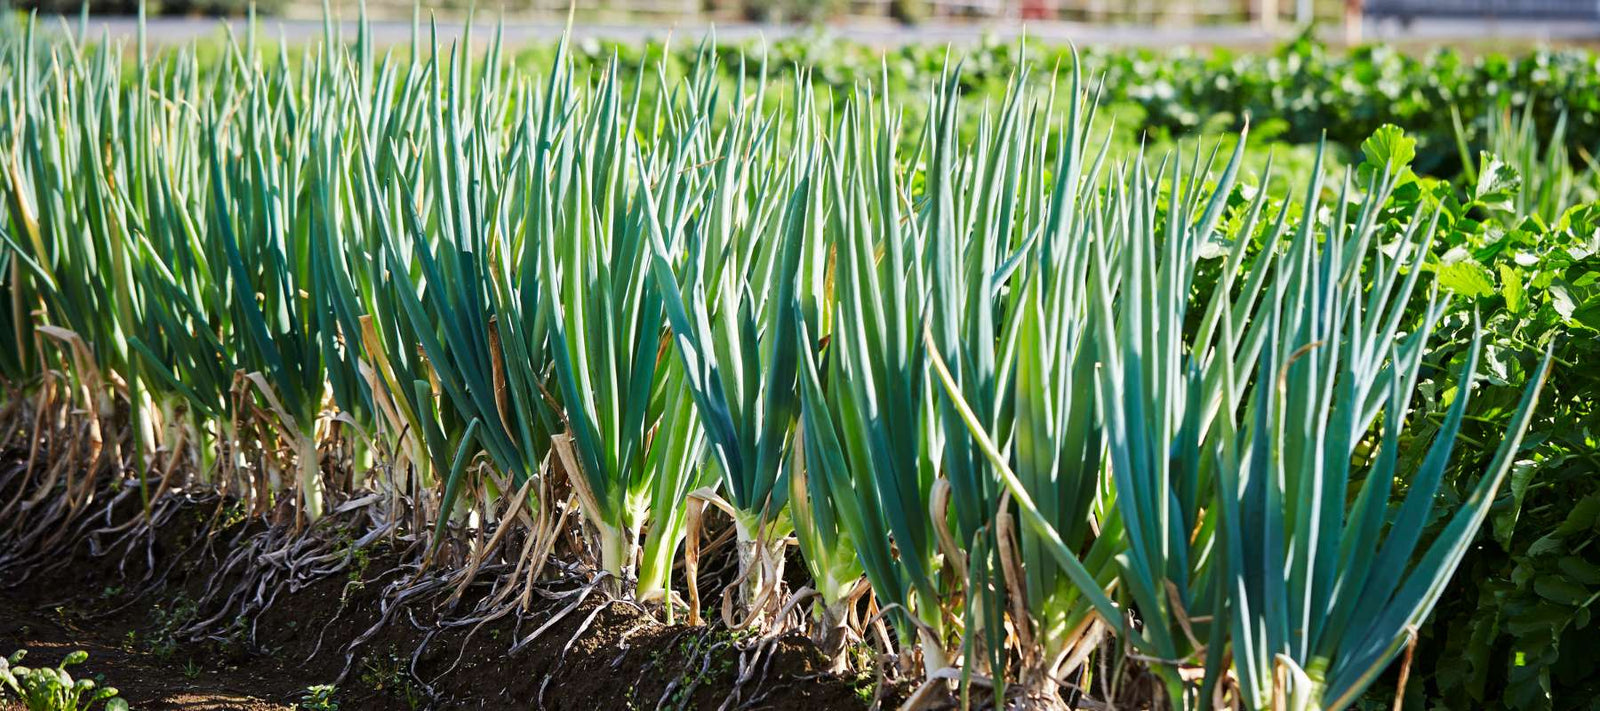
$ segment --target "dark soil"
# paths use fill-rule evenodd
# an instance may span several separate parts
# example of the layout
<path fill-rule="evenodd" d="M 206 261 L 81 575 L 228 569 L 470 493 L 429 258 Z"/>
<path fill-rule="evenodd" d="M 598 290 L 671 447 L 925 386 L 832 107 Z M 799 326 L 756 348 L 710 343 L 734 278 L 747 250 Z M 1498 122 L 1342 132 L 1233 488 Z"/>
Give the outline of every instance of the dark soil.
<path fill-rule="evenodd" d="M 117 687 L 134 709 L 241 709 L 332 708 L 307 695 L 311 686 L 339 683 L 333 697 L 339 709 L 497 708 L 590 709 L 708 709 L 725 708 L 797 710 L 862 709 L 872 697 L 872 675 L 848 678 L 826 673 L 823 657 L 807 639 L 796 635 L 764 643 L 718 628 L 663 624 L 630 603 L 609 601 L 598 590 L 574 608 L 575 595 L 553 600 L 536 597 L 530 610 L 481 625 L 446 626 L 445 591 L 395 607 L 383 626 L 361 644 L 351 645 L 384 617 L 385 588 L 406 572 L 401 556 L 381 543 L 355 553 L 356 565 L 292 590 L 288 584 L 264 594 L 273 601 L 260 614 L 219 621 L 203 639 L 177 638 L 171 630 L 216 613 L 198 608 L 212 576 L 230 549 L 264 526 L 242 522 L 206 537 L 217 504 L 190 501 L 136 555 L 91 555 L 85 542 L 72 548 L 70 563 L 0 578 L 0 655 L 27 648 L 29 664 L 53 664 L 73 649 L 87 650 L 89 661 L 71 670 Z M 489 590 L 481 580 L 454 609 L 456 618 Z M 544 589 L 550 595 L 579 590 L 578 583 Z M 535 638 L 532 634 L 558 616 Z"/>
<path fill-rule="evenodd" d="M 113 634 L 111 625 L 90 622 L 97 626 L 85 628 L 74 607 L 38 607 L 11 591 L 0 593 L 0 648 L 6 656 L 17 649 L 28 649 L 25 665 L 53 666 L 73 650 L 85 650 L 90 660 L 81 666 L 68 668 L 77 676 L 86 676 L 117 688 L 135 709 L 154 708 L 177 709 L 245 709 L 252 710 L 293 708 L 289 703 L 273 703 L 262 698 L 288 699 L 295 696 L 295 676 L 275 665 L 209 665 L 185 668 L 190 656 L 181 661 L 138 650 Z M 0 702 L 0 709 L 23 708 Z"/>

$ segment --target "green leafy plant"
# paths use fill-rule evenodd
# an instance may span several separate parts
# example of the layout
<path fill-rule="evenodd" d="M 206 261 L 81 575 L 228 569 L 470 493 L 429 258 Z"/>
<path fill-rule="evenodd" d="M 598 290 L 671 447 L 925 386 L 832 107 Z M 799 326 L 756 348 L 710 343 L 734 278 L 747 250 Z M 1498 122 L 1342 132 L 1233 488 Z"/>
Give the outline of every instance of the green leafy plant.
<path fill-rule="evenodd" d="M 57 667 L 30 668 L 21 665 L 27 650 L 18 650 L 8 658 L 0 658 L 0 691 L 9 692 L 29 711 L 89 711 L 104 702 L 99 708 L 109 711 L 124 711 L 130 707 L 114 687 L 99 687 L 94 680 L 83 678 L 75 680 L 66 667 L 83 664 L 89 656 L 82 650 L 69 653 Z"/>
<path fill-rule="evenodd" d="M 340 705 L 336 699 L 337 689 L 333 684 L 310 685 L 303 692 L 297 708 L 309 711 L 338 711 Z"/>
<path fill-rule="evenodd" d="M 1439 494 L 1447 501 L 1461 501 L 1493 452 L 1490 446 L 1513 412 L 1516 395 L 1539 372 L 1533 349 L 1547 347 L 1553 351 L 1547 383 L 1523 452 L 1516 459 L 1483 529 L 1462 563 L 1462 582 L 1444 593 L 1434 618 L 1422 626 L 1409 696 L 1442 699 L 1453 705 L 1499 705 L 1520 709 L 1558 708 L 1562 699 L 1579 698 L 1593 690 L 1600 678 L 1571 661 L 1573 652 L 1594 641 L 1596 632 L 1588 611 L 1600 590 L 1600 579 L 1593 576 L 1593 529 L 1588 523 L 1589 502 L 1595 495 L 1597 413 L 1593 405 L 1600 382 L 1588 363 L 1596 349 L 1595 287 L 1600 270 L 1595 251 L 1596 214 L 1594 205 L 1572 205 L 1547 227 L 1535 216 L 1513 220 L 1509 212 L 1481 222 L 1478 213 L 1446 198 L 1443 268 L 1448 268 L 1457 285 L 1457 307 L 1440 321 L 1441 344 L 1427 355 L 1427 369 L 1460 369 L 1473 326 L 1472 311 L 1482 313 L 1484 378 L 1463 419 L 1460 453 L 1446 475 Z M 1424 377 L 1424 416 L 1419 419 L 1418 435 L 1436 430 L 1446 408 L 1446 390 Z M 1442 522 L 1432 521 L 1430 535 Z"/>

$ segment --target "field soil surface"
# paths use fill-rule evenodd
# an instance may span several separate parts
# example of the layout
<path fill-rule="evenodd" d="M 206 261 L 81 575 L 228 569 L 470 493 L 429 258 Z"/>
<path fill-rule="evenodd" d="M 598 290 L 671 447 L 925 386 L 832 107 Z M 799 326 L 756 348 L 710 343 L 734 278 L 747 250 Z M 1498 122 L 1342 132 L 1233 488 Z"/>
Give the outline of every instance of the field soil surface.
<path fill-rule="evenodd" d="M 354 566 L 309 582 L 239 585 L 249 574 L 224 571 L 230 552 L 261 533 L 259 524 L 240 523 L 220 533 L 203 536 L 218 507 L 214 497 L 183 503 L 152 538 L 95 555 L 86 540 L 28 571 L 0 573 L 0 655 L 27 648 L 26 664 L 51 667 L 72 650 L 88 651 L 88 662 L 69 670 L 118 688 L 134 709 L 342 709 L 503 708 L 584 709 L 764 709 L 816 711 L 865 708 L 873 695 L 871 675 L 845 677 L 826 672 L 824 658 L 808 640 L 795 634 L 760 644 L 722 629 L 665 624 L 631 603 L 611 601 L 597 591 L 575 606 L 582 585 L 543 587 L 528 611 L 480 624 L 450 624 L 489 590 L 481 581 L 451 609 L 446 589 L 399 602 L 383 592 L 405 571 L 398 554 L 381 542 L 361 550 Z M 239 595 L 271 602 L 262 610 L 234 617 Z M 332 705 L 321 702 L 311 687 L 336 684 Z M 176 632 L 209 621 L 202 636 Z M 237 586 L 241 592 L 208 596 L 212 588 Z"/>

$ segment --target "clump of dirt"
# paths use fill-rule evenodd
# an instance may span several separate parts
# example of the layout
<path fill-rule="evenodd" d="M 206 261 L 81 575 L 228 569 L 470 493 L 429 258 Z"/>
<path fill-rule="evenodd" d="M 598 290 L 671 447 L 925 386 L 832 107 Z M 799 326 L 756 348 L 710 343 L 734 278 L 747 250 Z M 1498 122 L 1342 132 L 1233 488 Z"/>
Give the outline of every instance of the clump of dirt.
<path fill-rule="evenodd" d="M 0 580 L 0 655 L 26 647 L 32 663 L 53 662 L 76 648 L 90 653 L 82 672 L 117 687 L 135 709 L 248 709 L 322 708 L 357 709 L 489 708 L 598 709 L 767 709 L 804 711 L 865 708 L 872 698 L 872 675 L 832 675 L 815 646 L 799 634 L 764 640 L 719 628 L 664 624 L 644 608 L 600 594 L 577 582 L 543 587 L 530 608 L 479 624 L 455 622 L 492 588 L 485 575 L 452 605 L 447 587 L 396 602 L 392 587 L 416 569 L 406 555 L 383 542 L 336 551 L 348 564 L 311 582 L 255 582 L 246 566 L 227 567 L 231 556 L 268 528 L 229 509 L 229 502 L 204 494 L 177 501 L 154 534 L 126 546 L 78 541 L 62 564 L 42 566 L 19 581 Z M 138 505 L 118 507 L 108 518 L 139 515 Z M 206 622 L 204 635 L 176 633 Z M 208 595 L 220 586 L 232 595 Z"/>

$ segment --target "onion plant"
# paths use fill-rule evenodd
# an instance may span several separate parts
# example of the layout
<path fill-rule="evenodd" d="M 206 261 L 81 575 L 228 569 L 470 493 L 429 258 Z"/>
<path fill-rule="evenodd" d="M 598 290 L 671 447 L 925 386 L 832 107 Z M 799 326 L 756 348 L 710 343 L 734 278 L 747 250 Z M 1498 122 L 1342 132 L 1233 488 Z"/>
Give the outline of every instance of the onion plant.
<path fill-rule="evenodd" d="M 48 306 L 49 320 L 35 324 L 44 340 L 59 347 L 64 372 L 84 398 L 79 404 L 96 414 L 91 426 L 93 467 L 120 466 L 120 445 L 109 431 L 117 397 L 109 373 L 129 375 L 127 337 L 136 325 L 137 305 L 132 287 L 130 203 L 126 196 L 112 189 L 127 178 L 108 173 L 108 167 L 122 162 L 102 160 L 102 151 L 125 151 L 119 157 L 143 166 L 144 147 L 127 145 L 103 147 L 100 136 L 125 129 L 138 116 L 117 88 L 119 60 L 111 51 L 87 53 L 73 44 L 71 52 L 51 52 L 47 66 L 36 66 L 35 22 L 30 18 L 23 40 L 12 45 L 9 97 L 13 102 L 6 131 L 8 140 L 4 188 L 8 216 L 6 235 L 12 249 L 17 288 L 31 288 Z"/>
<path fill-rule="evenodd" d="M 1474 386 L 1479 336 L 1468 350 L 1446 418 L 1414 472 L 1399 470 L 1401 433 L 1418 380 L 1424 346 L 1443 309 L 1435 298 L 1409 334 L 1399 329 L 1438 218 L 1419 211 L 1392 257 L 1374 248 L 1377 213 L 1395 171 L 1389 165 L 1352 225 L 1334 221 L 1321 245 L 1305 229 L 1279 262 L 1270 307 L 1261 317 L 1271 322 L 1270 346 L 1262 350 L 1259 371 L 1272 379 L 1259 379 L 1237 425 L 1228 414 L 1221 421 L 1224 436 L 1215 450 L 1232 625 L 1232 648 L 1242 696 L 1247 705 L 1315 709 L 1348 707 L 1403 648 L 1439 597 L 1485 517 L 1526 430 L 1549 363 L 1548 355 L 1524 396 L 1491 465 L 1458 511 L 1436 514 L 1436 494 Z M 1423 526 L 1435 515 L 1446 515 L 1449 523 L 1432 542 L 1422 545 Z M 1359 482 L 1359 493 L 1349 502 L 1346 488 Z M 1403 497 L 1392 496 L 1399 481 L 1407 486 Z"/>
<path fill-rule="evenodd" d="M 666 180 L 660 196 L 646 184 L 643 192 L 654 252 L 651 269 L 661 291 L 676 350 L 686 370 L 686 382 L 704 427 L 708 451 L 721 475 L 725 499 L 737 532 L 743 584 L 740 599 L 755 620 L 764 608 L 775 605 L 783 564 L 782 514 L 788 494 L 787 474 L 792 428 L 800 413 L 797 386 L 800 350 L 797 322 L 801 302 L 818 297 L 812 293 L 820 277 L 816 260 L 802 260 L 808 241 L 816 248 L 819 149 L 808 81 L 798 77 L 796 107 L 789 126 L 792 141 L 780 158 L 777 120 L 758 111 L 764 91 L 764 68 L 754 96 L 749 97 L 741 77 L 725 124 L 716 135 L 707 121 L 718 90 L 713 82 L 700 83 L 688 97 L 691 106 L 703 101 L 705 108 L 687 117 L 677 140 L 711 152 L 701 165 L 704 220 L 688 225 L 688 198 L 673 180 Z M 677 244 L 682 244 L 682 282 L 676 267 Z M 683 146 L 681 156 L 696 155 Z"/>
<path fill-rule="evenodd" d="M 1509 461 L 1498 462 L 1450 529 L 1418 559 L 1417 539 L 1455 435 L 1448 422 L 1419 472 L 1395 472 L 1397 438 L 1429 331 L 1440 312 L 1433 304 L 1409 335 L 1400 335 L 1432 230 L 1429 215 L 1413 214 L 1390 256 L 1375 248 L 1383 229 L 1378 222 L 1397 171 L 1375 172 L 1363 200 L 1351 200 L 1349 182 L 1325 225 L 1304 218 L 1285 252 L 1272 261 L 1264 295 L 1241 334 L 1236 309 L 1216 309 L 1202 333 L 1217 350 L 1210 367 L 1182 348 L 1187 287 L 1161 275 L 1184 272 L 1185 255 L 1198 245 L 1193 235 L 1171 234 L 1163 245 L 1135 229 L 1121 255 L 1121 301 L 1102 276 L 1095 301 L 1103 315 L 1120 314 L 1120 332 L 1105 327 L 1099 388 L 1107 411 L 1109 452 L 1129 547 L 1120 577 L 1147 623 L 1133 642 L 1154 658 L 1174 704 L 1210 706 L 1222 669 L 1216 649 L 1229 648 L 1242 702 L 1248 707 L 1343 708 L 1401 648 L 1408 626 L 1425 614 L 1457 563 Z M 1400 476 L 1412 486 L 1380 546 L 1390 486 Z M 1502 460 L 1518 446 L 1535 387 L 1501 449 Z M 1321 171 L 1312 175 L 1303 214 L 1316 215 Z M 1363 442 L 1387 401 L 1383 442 Z M 1255 362 L 1242 367 L 1227 345 L 1243 340 Z M 1199 690 L 1183 681 L 1184 664 L 1206 670 Z M 1220 385 L 1221 408 L 1206 408 L 1208 382 Z M 1473 376 L 1468 362 L 1456 404 L 1464 403 Z M 1347 483 L 1360 478 L 1362 493 L 1347 507 Z M 1263 270 L 1277 247 L 1269 244 L 1253 268 Z M 1112 259 L 1102 248 L 1096 258 L 1108 266 Z"/>
<path fill-rule="evenodd" d="M 330 123 L 312 145 L 317 160 L 315 178 L 319 184 L 312 219 L 324 237 L 321 259 L 326 275 L 323 310 L 338 335 L 338 346 L 357 357 L 356 373 L 370 399 L 369 419 L 358 420 L 388 440 L 393 467 L 413 474 L 417 492 L 439 486 L 447 478 L 470 420 L 450 397 L 438 397 L 440 386 L 426 353 L 417 347 L 424 331 L 433 332 L 433 323 L 412 321 L 406 307 L 407 295 L 414 296 L 421 270 L 415 247 L 418 238 L 409 229 L 400 185 L 421 182 L 422 160 L 391 148 L 428 129 L 425 95 L 435 83 L 431 65 L 414 56 L 402 66 L 387 56 L 378 68 L 364 61 L 357 75 L 350 63 L 330 63 L 325 81 L 331 89 L 350 92 L 348 105 L 324 118 Z"/>
<path fill-rule="evenodd" d="M 1170 305 L 1187 300 L 1200 237 L 1210 238 L 1221 218 L 1243 151 L 1242 138 L 1220 176 L 1212 182 L 1198 160 L 1186 181 L 1174 166 L 1169 188 L 1143 174 L 1141 164 L 1106 183 L 1100 181 L 1106 151 L 1091 156 L 1087 143 L 1094 105 L 1086 106 L 1075 72 L 1066 128 L 1058 140 L 1055 179 L 1043 222 L 1017 264 L 990 266 L 990 273 L 1003 276 L 1015 269 L 1014 310 L 1007 324 L 1012 344 L 1003 361 L 1002 402 L 1010 417 L 985 423 L 944 356 L 934 358 L 953 407 L 971 433 L 951 434 L 988 459 L 997 476 L 991 481 L 1015 499 L 1025 525 L 1009 524 L 1015 517 L 1003 506 L 996 517 L 999 566 L 1020 589 L 1011 602 L 1013 617 L 1031 621 L 1022 628 L 1025 694 L 1046 691 L 1056 676 L 1071 672 L 1094 650 L 1104 629 L 1134 634 L 1104 591 L 1115 585 L 1143 610 L 1163 610 L 1186 587 L 1169 588 L 1161 578 L 1141 589 L 1126 568 L 1171 568 L 1161 576 L 1190 585 L 1186 561 L 1157 566 L 1139 558 L 1146 550 L 1137 509 L 1143 491 L 1154 485 L 1120 479 L 1137 468 L 1125 462 L 1105 475 L 1102 431 L 1116 411 L 1111 396 L 1094 388 L 1106 348 L 1129 323 L 1140 339 L 1175 339 L 1185 328 L 1181 319 L 1159 329 L 1140 328 L 1136 318 L 1095 308 L 1097 285 L 1118 284 L 1146 296 L 1120 301 L 1124 308 L 1148 308 L 1152 300 Z M 1153 243 L 1159 213 L 1171 249 L 1165 270 L 1153 261 L 1139 270 L 1156 284 L 1148 288 L 1106 263 L 1106 252 L 1130 260 Z M 1212 305 L 1212 314 L 1226 306 L 1244 253 L 1242 243 L 1234 247 Z M 1233 227 L 1250 235 L 1262 202 L 1258 197 L 1247 219 Z M 1186 535 L 1174 541 L 1155 540 L 1155 551 L 1191 546 Z M 1183 492 L 1189 518 L 1195 518 L 1195 481 Z M 1240 306 L 1247 308 L 1259 289 L 1244 289 Z M 1020 536 L 1021 554 L 1006 551 L 1012 535 Z M 1203 550 L 1210 536 L 1205 528 L 1195 545 Z M 1174 645 L 1166 644 L 1169 658 L 1178 656 Z M 1159 211 L 1158 196 L 1167 199 L 1167 208 Z"/>
<path fill-rule="evenodd" d="M 545 320 L 539 300 L 538 222 L 545 214 L 516 188 L 531 189 L 530 184 L 506 185 L 499 177 L 503 168 L 497 79 L 491 62 L 472 89 L 464 60 L 452 51 L 447 68 L 434 59 L 422 70 L 426 81 L 405 86 L 423 106 L 425 137 L 432 149 L 408 157 L 396 143 L 362 146 L 366 192 L 392 290 L 375 307 L 368 340 L 383 343 L 391 396 L 421 426 L 425 452 L 443 478 L 437 529 L 453 516 L 465 484 L 463 466 L 479 448 L 507 479 L 507 491 L 489 479 L 482 483 L 493 494 L 509 495 L 538 473 L 548 449 L 551 416 L 541 389 Z M 524 152 L 534 141 L 535 120 L 530 114 L 510 137 L 509 163 L 540 158 Z M 539 131 L 548 132 L 564 100 L 562 83 L 553 83 Z M 395 305 L 408 326 L 401 326 L 381 310 Z M 421 359 L 397 351 L 420 344 Z M 534 166 L 513 173 L 526 178 Z M 480 186 L 482 192 L 468 192 L 468 185 Z"/>
<path fill-rule="evenodd" d="M 640 555 L 640 532 L 648 522 L 650 541 L 639 564 L 639 596 L 646 599 L 663 596 L 676 548 L 682 541 L 685 501 L 692 484 L 698 482 L 703 435 L 684 386 L 682 363 L 667 351 L 660 286 L 650 275 L 651 252 L 647 222 L 656 218 L 648 212 L 639 187 L 684 169 L 685 151 L 640 177 L 636 136 L 641 81 L 630 100 L 622 94 L 620 68 L 614 59 L 602 78 L 580 127 L 571 138 L 573 155 L 556 168 L 564 194 L 555 197 L 547 187 L 543 211 L 558 216 L 552 229 L 540 236 L 547 298 L 555 312 L 550 333 L 555 379 L 559 384 L 571 438 L 557 443 L 591 524 L 598 528 L 602 566 L 613 575 L 627 577 Z"/>
<path fill-rule="evenodd" d="M 1102 438 L 1091 381 L 1097 363 L 1092 313 L 1086 308 L 1087 250 L 1094 236 L 1094 197 L 1101 188 L 1106 146 L 1093 153 L 1089 142 L 1094 123 L 1094 102 L 1083 90 L 1079 68 L 1072 67 L 1066 118 L 1054 141 L 1053 185 L 1046 196 L 1044 179 L 1029 180 L 1029 205 L 1041 212 L 1041 221 L 1010 263 L 994 266 L 994 271 L 1014 270 L 1009 325 L 1013 345 L 998 366 L 1007 375 L 998 394 L 1012 412 L 1007 466 L 1012 468 L 1044 518 L 1059 532 L 1063 543 L 1080 556 L 1097 589 L 1109 587 L 1115 570 L 1111 557 L 1120 534 L 1120 521 L 1109 507 L 1111 493 L 1101 474 Z M 1015 525 L 1013 515 L 1004 510 L 996 515 L 996 555 L 1015 589 L 1009 607 L 1021 638 L 1023 666 L 1017 675 L 1028 693 L 1038 693 L 1051 679 L 1072 672 L 1098 644 L 1105 629 L 1094 612 L 1093 602 L 1073 583 L 1074 571 L 1057 561 L 1035 528 Z M 1043 165 L 1048 143 L 1041 141 L 1029 166 Z M 989 436 L 1000 442 L 998 426 Z"/>
<path fill-rule="evenodd" d="M 844 616 L 839 607 L 863 569 L 903 640 L 920 640 L 929 670 L 943 667 L 946 659 L 935 524 L 928 515 L 936 465 L 928 439 L 935 419 L 920 335 L 926 279 L 921 232 L 901 217 L 909 213 L 897 153 L 900 119 L 887 102 L 876 104 L 864 89 L 842 113 L 822 181 L 829 205 L 826 234 L 833 256 L 831 305 L 826 309 L 803 309 L 802 441 L 804 486 L 796 485 L 793 512 L 800 542 L 825 605 L 824 625 L 829 627 Z M 823 361 L 812 355 L 830 315 L 831 326 Z"/>

